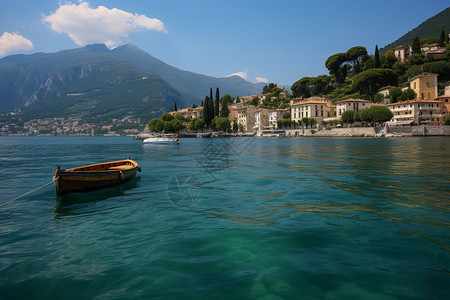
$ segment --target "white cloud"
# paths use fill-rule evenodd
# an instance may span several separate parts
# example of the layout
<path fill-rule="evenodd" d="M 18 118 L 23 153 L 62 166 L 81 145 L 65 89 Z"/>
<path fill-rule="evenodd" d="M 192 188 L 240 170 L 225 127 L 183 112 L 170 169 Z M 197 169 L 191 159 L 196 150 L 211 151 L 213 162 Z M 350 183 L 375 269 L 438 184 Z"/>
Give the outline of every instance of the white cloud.
<path fill-rule="evenodd" d="M 4 32 L 2 36 L 0 38 L 0 56 L 3 56 L 12 52 L 20 51 L 29 50 L 33 49 L 34 47 L 33 43 L 31 41 L 16 33 L 14 33 Z"/>
<path fill-rule="evenodd" d="M 234 73 L 226 76 L 226 77 L 237 76 L 238 76 L 244 79 L 247 79 L 248 75 L 247 74 L 248 70 L 246 69 L 245 71 L 239 72 Z"/>
<path fill-rule="evenodd" d="M 257 76 L 256 78 L 255 76 L 256 81 L 259 83 L 268 83 L 269 80 L 266 78 Z"/>
<path fill-rule="evenodd" d="M 77 44 L 83 46 L 87 44 L 98 43 L 104 43 L 109 47 L 113 47 L 120 44 L 122 38 L 126 38 L 130 32 L 141 30 L 153 30 L 166 33 L 163 22 L 155 18 L 150 18 L 144 15 L 133 14 L 116 8 L 108 9 L 107 7 L 101 6 L 94 8 L 89 7 L 89 3 L 81 0 L 78 5 L 71 3 L 60 5 L 56 11 L 48 16 L 43 16 L 43 21 L 50 24 L 50 28 L 56 32 L 68 34 L 71 39 Z"/>

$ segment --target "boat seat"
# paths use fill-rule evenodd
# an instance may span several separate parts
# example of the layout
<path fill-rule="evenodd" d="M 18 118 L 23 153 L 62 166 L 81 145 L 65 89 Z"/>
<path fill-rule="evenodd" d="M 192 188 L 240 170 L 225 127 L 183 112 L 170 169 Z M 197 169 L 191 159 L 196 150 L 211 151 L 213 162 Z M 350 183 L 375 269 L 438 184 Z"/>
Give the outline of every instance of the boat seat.
<path fill-rule="evenodd" d="M 112 170 L 126 170 L 130 168 L 130 166 L 128 165 L 122 165 L 118 166 L 113 166 L 108 169 Z"/>

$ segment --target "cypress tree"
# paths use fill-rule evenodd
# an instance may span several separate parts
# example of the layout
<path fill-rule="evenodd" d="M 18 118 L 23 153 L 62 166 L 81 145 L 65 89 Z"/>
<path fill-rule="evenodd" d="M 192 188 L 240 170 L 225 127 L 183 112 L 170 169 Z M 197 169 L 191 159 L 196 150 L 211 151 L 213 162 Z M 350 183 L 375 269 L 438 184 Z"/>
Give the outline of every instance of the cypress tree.
<path fill-rule="evenodd" d="M 421 48 L 420 41 L 418 37 L 416 37 L 413 42 L 412 45 L 412 54 L 421 54 Z"/>
<path fill-rule="evenodd" d="M 216 91 L 216 96 L 214 106 L 214 116 L 217 117 L 219 116 L 219 105 L 220 101 L 219 94 L 219 89 L 217 86 Z"/>
<path fill-rule="evenodd" d="M 374 57 L 374 67 L 376 68 L 380 68 L 380 60 L 378 46 L 376 45 Z"/>
<path fill-rule="evenodd" d="M 212 101 L 214 99 L 213 96 L 212 88 L 210 88 L 210 97 L 209 97 Z"/>
<path fill-rule="evenodd" d="M 445 32 L 443 28 L 440 35 L 440 41 L 439 46 L 441 47 L 445 47 Z"/>
<path fill-rule="evenodd" d="M 208 103 L 208 107 L 209 115 L 210 125 L 211 123 L 211 122 L 214 118 L 214 102 L 213 98 L 209 98 Z"/>
<path fill-rule="evenodd" d="M 210 97 L 206 96 L 204 101 L 203 110 L 203 119 L 206 125 L 209 126 L 211 123 L 210 115 L 209 110 L 209 98 Z"/>
<path fill-rule="evenodd" d="M 177 111 L 177 103 L 175 101 L 174 106 L 174 111 Z"/>
<path fill-rule="evenodd" d="M 229 117 L 229 112 L 228 105 L 227 101 L 222 101 L 222 105 L 220 111 L 220 117 Z"/>
<path fill-rule="evenodd" d="M 204 105 L 204 101 L 202 99 L 201 104 L 202 108 Z"/>

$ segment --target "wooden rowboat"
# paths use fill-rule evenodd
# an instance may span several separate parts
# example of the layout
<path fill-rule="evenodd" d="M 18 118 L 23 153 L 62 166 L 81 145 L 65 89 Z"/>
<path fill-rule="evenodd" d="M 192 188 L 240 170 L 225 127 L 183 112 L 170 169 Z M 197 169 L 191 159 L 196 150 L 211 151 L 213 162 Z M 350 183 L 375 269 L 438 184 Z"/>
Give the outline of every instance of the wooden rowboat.
<path fill-rule="evenodd" d="M 138 164 L 138 163 L 130 159 L 125 160 L 102 163 L 90 165 L 69 169 L 60 169 L 60 165 L 53 171 L 54 175 L 53 180 L 57 197 L 68 193 L 77 192 L 90 191 L 121 184 L 131 179 L 136 175 L 137 171 L 142 171 Z"/>

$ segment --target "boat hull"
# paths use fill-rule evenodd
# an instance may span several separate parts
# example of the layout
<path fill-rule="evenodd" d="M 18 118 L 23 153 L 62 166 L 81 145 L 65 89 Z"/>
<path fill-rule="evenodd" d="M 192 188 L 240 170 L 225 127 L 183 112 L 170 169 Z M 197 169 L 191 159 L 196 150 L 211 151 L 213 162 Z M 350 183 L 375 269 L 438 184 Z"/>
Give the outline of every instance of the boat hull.
<path fill-rule="evenodd" d="M 178 138 L 172 137 L 153 137 L 145 139 L 143 141 L 144 144 L 174 144 L 179 143 Z"/>
<path fill-rule="evenodd" d="M 123 160 L 125 161 L 120 161 L 91 165 L 72 169 L 64 170 L 58 169 L 54 171 L 54 182 L 56 195 L 61 196 L 69 193 L 78 192 L 83 192 L 96 190 L 111 186 L 119 185 L 134 178 L 136 174 L 140 169 L 139 165 L 135 162 L 131 160 Z"/>

